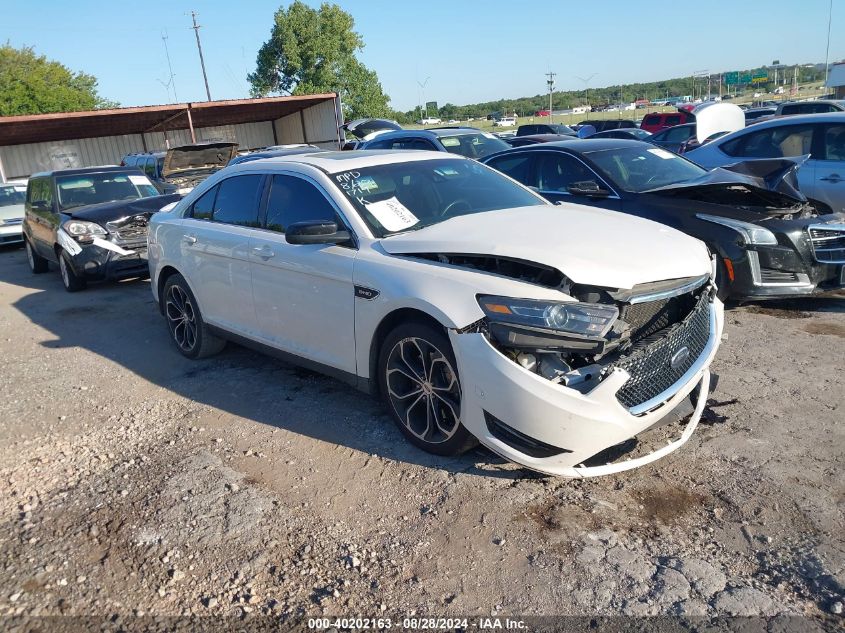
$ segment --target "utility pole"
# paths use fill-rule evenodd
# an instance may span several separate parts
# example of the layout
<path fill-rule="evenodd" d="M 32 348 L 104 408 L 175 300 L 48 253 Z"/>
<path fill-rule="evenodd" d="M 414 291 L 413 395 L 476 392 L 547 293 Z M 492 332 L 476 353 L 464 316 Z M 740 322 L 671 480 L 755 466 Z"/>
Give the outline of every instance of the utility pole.
<path fill-rule="evenodd" d="M 549 119 L 550 123 L 552 122 L 553 110 L 553 93 L 556 73 L 550 71 L 545 75 L 548 77 L 547 82 L 548 87 L 549 91 Z"/>
<path fill-rule="evenodd" d="M 832 12 L 833 0 L 830 0 L 829 9 L 829 17 L 828 26 L 827 41 L 825 63 L 825 76 L 824 83 L 825 89 L 828 80 L 829 64 L 829 55 L 830 35 L 832 16 Z"/>
<path fill-rule="evenodd" d="M 212 101 L 211 97 L 207 77 L 204 61 L 199 34 L 200 25 L 197 24 L 196 19 L 196 12 L 191 10 L 191 14 L 193 22 L 193 28 L 195 31 L 196 38 L 199 55 L 207 96 L 207 101 Z"/>
<path fill-rule="evenodd" d="M 589 106 L 588 93 L 588 83 L 598 74 L 593 72 L 589 77 L 585 78 L 576 76 L 576 78 L 584 82 L 585 88 L 585 106 Z"/>
<path fill-rule="evenodd" d="M 167 85 L 168 87 L 172 86 L 174 98 L 174 102 L 178 102 L 178 96 L 177 96 L 173 72 L 170 58 L 167 43 L 168 36 L 163 32 L 162 38 L 164 45 L 169 71 L 169 81 Z"/>

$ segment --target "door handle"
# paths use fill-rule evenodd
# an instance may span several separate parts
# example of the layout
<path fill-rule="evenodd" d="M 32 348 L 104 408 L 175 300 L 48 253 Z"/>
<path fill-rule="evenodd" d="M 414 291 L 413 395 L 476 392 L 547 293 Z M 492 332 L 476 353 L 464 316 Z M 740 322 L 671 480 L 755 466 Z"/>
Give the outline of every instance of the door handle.
<path fill-rule="evenodd" d="M 837 174 L 831 174 L 830 176 L 822 178 L 819 180 L 826 181 L 835 183 L 839 182 L 843 179 Z"/>
<path fill-rule="evenodd" d="M 255 255 L 262 258 L 267 259 L 274 257 L 275 254 L 273 250 L 265 245 L 260 247 L 254 247 L 252 250 Z"/>
<path fill-rule="evenodd" d="M 182 241 L 187 244 L 190 245 L 196 244 L 197 240 L 196 236 L 192 235 L 183 235 Z"/>

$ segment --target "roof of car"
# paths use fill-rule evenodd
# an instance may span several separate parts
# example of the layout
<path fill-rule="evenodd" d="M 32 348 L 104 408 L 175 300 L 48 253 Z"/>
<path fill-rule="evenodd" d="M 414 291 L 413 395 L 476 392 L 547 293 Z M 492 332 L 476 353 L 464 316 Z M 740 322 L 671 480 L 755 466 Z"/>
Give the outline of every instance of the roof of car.
<path fill-rule="evenodd" d="M 646 147 L 653 147 L 652 144 L 642 141 L 629 139 L 607 138 L 591 138 L 555 141 L 547 143 L 531 145 L 519 149 L 556 149 L 575 150 L 581 153 L 618 149 L 629 147 L 633 144 Z"/>
<path fill-rule="evenodd" d="M 814 99 L 816 100 L 800 101 L 788 101 L 778 104 L 778 106 L 792 105 L 801 104 L 806 104 L 810 105 L 817 104 L 832 104 L 840 106 L 845 108 L 845 100 L 841 99 Z"/>
<path fill-rule="evenodd" d="M 481 130 L 471 127 L 456 126 L 452 127 L 444 126 L 434 128 L 399 130 L 380 134 L 375 138 L 379 141 L 399 137 L 407 138 L 408 137 L 437 138 L 445 136 L 453 136 L 461 134 L 476 134 L 481 133 Z"/>
<path fill-rule="evenodd" d="M 753 129 L 758 130 L 763 128 L 763 126 L 780 125 L 792 125 L 803 122 L 810 123 L 845 123 L 845 112 L 831 112 L 829 113 L 799 114 L 772 118 L 754 124 Z M 737 131 L 740 132 L 750 128 L 747 127 Z"/>
<path fill-rule="evenodd" d="M 268 158 L 246 162 L 233 166 L 233 169 L 246 170 L 259 170 L 268 166 L 294 163 L 310 165 L 328 173 L 334 173 L 380 165 L 404 162 L 411 162 L 436 159 L 441 160 L 471 160 L 451 153 L 432 151 L 384 150 L 351 150 L 349 151 L 326 151 Z"/>
<path fill-rule="evenodd" d="M 65 176 L 82 175 L 94 173 L 113 172 L 130 172 L 137 173 L 137 168 L 133 167 L 107 165 L 109 166 L 101 166 L 81 168 L 55 170 L 40 172 L 31 175 L 30 179 L 38 177 Z"/>

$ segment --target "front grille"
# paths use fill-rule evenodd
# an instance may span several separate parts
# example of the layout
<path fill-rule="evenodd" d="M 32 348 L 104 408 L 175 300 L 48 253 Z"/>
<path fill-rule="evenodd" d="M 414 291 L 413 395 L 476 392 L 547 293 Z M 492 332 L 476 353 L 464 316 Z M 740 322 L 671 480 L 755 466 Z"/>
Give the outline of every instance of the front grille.
<path fill-rule="evenodd" d="M 682 377 L 698 359 L 704 350 L 710 337 L 710 296 L 708 292 L 702 292 L 692 310 L 683 321 L 675 324 L 663 332 L 648 339 L 644 339 L 633 351 L 606 367 L 607 372 L 617 367 L 626 370 L 631 377 L 615 395 L 620 403 L 627 408 L 635 407 L 663 393 Z M 672 367 L 672 360 L 685 346 L 688 351 L 686 358 L 679 359 Z"/>
<path fill-rule="evenodd" d="M 841 224 L 834 225 L 814 225 L 809 227 L 809 233 L 814 255 L 817 261 L 821 263 L 829 263 L 836 264 L 845 263 L 845 225 Z"/>
<path fill-rule="evenodd" d="M 650 337 L 676 323 L 680 322 L 688 315 L 695 305 L 695 297 L 691 292 L 680 296 L 635 304 L 629 304 L 622 309 L 621 318 L 631 326 L 631 342 L 636 345 L 639 341 Z"/>
<path fill-rule="evenodd" d="M 765 284 L 788 283 L 799 283 L 800 281 L 796 272 L 784 271 L 761 267 L 760 272 L 760 281 Z"/>

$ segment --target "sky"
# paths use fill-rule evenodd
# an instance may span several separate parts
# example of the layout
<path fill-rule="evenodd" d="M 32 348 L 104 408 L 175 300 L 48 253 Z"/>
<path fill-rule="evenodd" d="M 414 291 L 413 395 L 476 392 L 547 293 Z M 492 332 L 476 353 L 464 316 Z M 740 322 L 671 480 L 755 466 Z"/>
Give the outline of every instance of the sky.
<path fill-rule="evenodd" d="M 556 72 L 556 90 L 574 90 L 687 76 L 699 71 L 717 72 L 757 67 L 779 60 L 783 64 L 824 62 L 830 0 L 723 0 L 658 2 L 547 0 L 535 3 L 495 0 L 336 0 L 351 15 L 365 45 L 358 58 L 377 73 L 394 109 L 408 111 L 423 100 L 456 105 L 546 93 L 545 72 Z M 0 42 L 33 46 L 37 53 L 98 77 L 100 95 L 126 106 L 206 100 L 190 12 L 197 11 L 212 99 L 232 99 L 250 96 L 246 74 L 254 69 L 257 51 L 270 34 L 275 10 L 289 2 L 278 0 L 141 0 L 133 3 L 83 0 L 0 0 Z M 829 60 L 845 59 L 845 0 L 833 0 Z M 175 80 L 167 87 L 170 77 L 162 35 L 166 36 Z M 307 0 L 315 8 L 320 1 Z"/>

